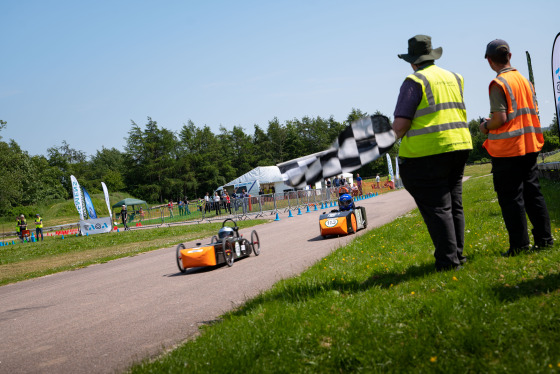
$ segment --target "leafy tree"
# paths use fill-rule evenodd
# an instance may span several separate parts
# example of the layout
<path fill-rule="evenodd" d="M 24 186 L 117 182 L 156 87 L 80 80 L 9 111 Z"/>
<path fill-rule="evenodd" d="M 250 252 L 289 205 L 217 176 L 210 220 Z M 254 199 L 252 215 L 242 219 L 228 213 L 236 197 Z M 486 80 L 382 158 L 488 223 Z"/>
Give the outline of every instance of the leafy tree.
<path fill-rule="evenodd" d="M 48 158 L 48 162 L 50 166 L 60 169 L 59 180 L 69 195 L 72 193 L 72 188 L 70 179 L 70 175 L 74 175 L 78 179 L 83 180 L 88 170 L 87 158 L 85 153 L 70 147 L 70 146 L 64 139 L 60 147 L 51 147 L 47 149 Z"/>
<path fill-rule="evenodd" d="M 14 208 L 24 205 L 35 204 L 55 199 L 66 198 L 68 194 L 60 183 L 61 172 L 58 168 L 50 166 L 47 160 L 42 156 L 38 156 L 30 157 L 27 152 L 23 151 L 15 141 L 12 140 L 8 143 L 4 142 L 0 142 L 0 215 L 12 213 Z"/>
<path fill-rule="evenodd" d="M 125 177 L 129 192 L 148 200 L 163 202 L 165 198 L 172 197 L 176 182 L 173 174 L 177 153 L 177 140 L 175 134 L 167 129 L 158 127 L 157 122 L 148 117 L 148 122 L 143 131 L 134 121 L 126 139 L 125 162 L 127 170 Z"/>

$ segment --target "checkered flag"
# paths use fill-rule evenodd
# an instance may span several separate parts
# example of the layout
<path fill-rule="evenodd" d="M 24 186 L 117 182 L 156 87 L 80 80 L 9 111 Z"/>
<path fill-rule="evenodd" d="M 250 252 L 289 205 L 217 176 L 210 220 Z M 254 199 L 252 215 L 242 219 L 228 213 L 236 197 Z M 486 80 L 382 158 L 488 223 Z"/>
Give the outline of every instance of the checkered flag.
<path fill-rule="evenodd" d="M 365 117 L 351 123 L 338 137 L 330 148 L 324 151 L 285 162 L 278 165 L 285 184 L 299 188 L 310 185 L 327 178 L 347 172 L 351 172 L 377 159 L 390 150 L 397 139 L 389 122 L 389 118 L 383 115 L 375 115 L 369 117 Z"/>

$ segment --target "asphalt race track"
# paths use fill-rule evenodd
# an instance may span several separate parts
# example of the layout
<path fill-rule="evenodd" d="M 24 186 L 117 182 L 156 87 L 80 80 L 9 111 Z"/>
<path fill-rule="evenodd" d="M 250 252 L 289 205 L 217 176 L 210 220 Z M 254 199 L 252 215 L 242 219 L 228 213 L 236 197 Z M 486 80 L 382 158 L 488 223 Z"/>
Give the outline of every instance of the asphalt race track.
<path fill-rule="evenodd" d="M 299 273 L 340 246 L 353 239 L 355 235 L 322 240 L 319 234 L 319 210 L 290 217 L 285 213 L 280 213 L 279 220 L 255 227 L 262 243 L 260 257 L 253 256 L 238 261 L 231 267 L 189 269 L 186 274 L 179 273 L 175 259 L 175 247 L 162 249 L 73 271 L 69 271 L 0 287 L 0 373 L 112 373 L 124 371 L 134 363 L 157 354 L 197 334 L 199 326 L 216 319 L 222 314 L 272 286 L 277 281 Z M 404 189 L 359 201 L 357 205 L 366 206 L 369 229 L 385 224 L 415 208 L 414 201 Z M 249 238 L 251 229 L 245 229 L 240 232 Z M 194 246 L 196 242 L 187 242 L 187 247 Z"/>

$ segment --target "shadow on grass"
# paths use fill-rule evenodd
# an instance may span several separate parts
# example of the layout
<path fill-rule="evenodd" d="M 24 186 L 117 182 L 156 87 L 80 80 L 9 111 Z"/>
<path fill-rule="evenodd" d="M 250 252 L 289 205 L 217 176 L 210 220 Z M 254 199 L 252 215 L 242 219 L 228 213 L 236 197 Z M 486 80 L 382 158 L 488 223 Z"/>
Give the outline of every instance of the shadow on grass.
<path fill-rule="evenodd" d="M 230 314 L 236 316 L 244 315 L 257 308 L 262 304 L 273 301 L 292 302 L 302 302 L 332 291 L 343 293 L 362 292 L 374 287 L 389 288 L 410 279 L 423 277 L 436 271 L 433 263 L 411 266 L 402 272 L 375 273 L 364 281 L 346 281 L 339 279 L 319 281 L 310 280 L 310 282 L 301 281 L 297 282 L 288 281 L 280 284 L 272 290 L 264 293 L 249 301 L 241 307 Z"/>
<path fill-rule="evenodd" d="M 549 274 L 541 278 L 526 280 L 519 283 L 513 286 L 503 285 L 495 286 L 493 289 L 498 298 L 502 301 L 514 301 L 521 298 L 528 297 L 534 297 L 560 291 L 560 274 Z"/>

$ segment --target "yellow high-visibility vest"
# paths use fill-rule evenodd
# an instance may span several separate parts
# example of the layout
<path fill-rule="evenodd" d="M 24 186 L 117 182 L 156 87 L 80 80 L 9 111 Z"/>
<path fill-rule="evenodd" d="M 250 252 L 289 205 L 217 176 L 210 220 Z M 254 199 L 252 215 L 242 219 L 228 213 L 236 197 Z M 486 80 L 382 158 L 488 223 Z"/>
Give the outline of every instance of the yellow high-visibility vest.
<path fill-rule="evenodd" d="M 438 67 L 434 64 L 422 69 L 406 77 L 420 84 L 422 88 L 422 100 L 418 106 L 410 128 L 402 139 L 399 151 L 401 157 L 415 158 L 461 150 L 472 150 L 472 142 L 467 122 L 466 110 L 463 98 L 463 79 L 460 75 Z"/>
<path fill-rule="evenodd" d="M 42 220 L 39 216 L 39 218 L 36 218 L 35 221 L 36 228 L 43 228 L 43 225 Z"/>

